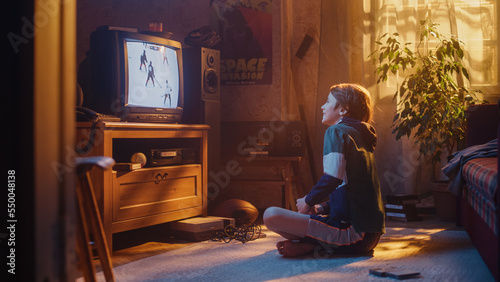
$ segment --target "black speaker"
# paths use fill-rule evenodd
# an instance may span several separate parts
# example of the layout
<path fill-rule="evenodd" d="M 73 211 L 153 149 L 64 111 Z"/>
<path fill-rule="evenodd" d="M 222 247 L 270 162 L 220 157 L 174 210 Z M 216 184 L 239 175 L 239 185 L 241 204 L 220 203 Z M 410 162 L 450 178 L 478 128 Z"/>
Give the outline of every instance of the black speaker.
<path fill-rule="evenodd" d="M 220 51 L 202 47 L 183 48 L 184 89 L 184 106 L 182 123 L 195 124 L 202 124 L 213 118 L 207 114 L 214 115 L 213 110 L 208 108 L 215 104 L 209 101 L 220 101 Z"/>
<path fill-rule="evenodd" d="M 211 126 L 208 135 L 209 151 L 209 171 L 217 169 L 220 162 L 220 123 L 221 125 L 220 110 L 220 51 L 203 47 L 183 48 L 184 92 L 184 103 L 183 116 L 180 123 L 189 124 L 207 124 Z"/>

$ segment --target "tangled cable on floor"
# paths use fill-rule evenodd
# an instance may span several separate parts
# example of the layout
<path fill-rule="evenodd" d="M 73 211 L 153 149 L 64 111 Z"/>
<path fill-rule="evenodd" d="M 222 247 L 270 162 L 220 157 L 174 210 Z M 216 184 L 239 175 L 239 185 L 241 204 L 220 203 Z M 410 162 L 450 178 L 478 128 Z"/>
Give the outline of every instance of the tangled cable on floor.
<path fill-rule="evenodd" d="M 232 225 L 228 225 L 223 229 L 217 231 L 212 238 L 212 241 L 222 241 L 228 244 L 232 239 L 237 240 L 245 243 L 249 241 L 254 240 L 259 238 L 261 234 L 261 226 L 253 223 L 247 226 L 245 225 L 238 227 Z"/>

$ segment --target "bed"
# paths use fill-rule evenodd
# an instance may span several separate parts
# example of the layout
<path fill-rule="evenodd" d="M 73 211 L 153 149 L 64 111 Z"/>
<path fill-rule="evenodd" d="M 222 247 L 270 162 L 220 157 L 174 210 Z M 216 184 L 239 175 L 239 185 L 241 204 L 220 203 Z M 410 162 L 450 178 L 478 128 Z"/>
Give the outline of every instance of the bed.
<path fill-rule="evenodd" d="M 449 190 L 458 196 L 457 223 L 465 228 L 485 263 L 497 281 L 500 279 L 499 273 L 500 269 L 499 251 L 500 243 L 499 237 L 500 203 L 500 195 L 498 179 L 498 170 L 499 162 L 498 151 L 500 147 L 499 138 L 500 134 L 499 117 L 500 100 L 498 104 L 487 104 L 471 106 L 467 111 L 466 148 L 457 154 L 450 162 L 451 163 L 459 158 L 459 175 L 454 179 L 450 177 L 450 183 Z"/>

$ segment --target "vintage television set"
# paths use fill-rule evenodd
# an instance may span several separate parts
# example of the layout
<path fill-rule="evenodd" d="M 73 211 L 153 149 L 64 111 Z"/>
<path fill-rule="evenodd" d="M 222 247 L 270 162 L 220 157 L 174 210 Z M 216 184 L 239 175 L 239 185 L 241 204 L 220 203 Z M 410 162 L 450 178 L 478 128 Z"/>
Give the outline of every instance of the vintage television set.
<path fill-rule="evenodd" d="M 181 120 L 184 106 L 182 46 L 179 42 L 161 37 L 145 34 L 120 30 L 110 30 L 102 27 L 91 33 L 89 56 L 90 87 L 83 91 L 83 106 L 102 114 L 117 116 L 123 121 L 176 123 Z"/>

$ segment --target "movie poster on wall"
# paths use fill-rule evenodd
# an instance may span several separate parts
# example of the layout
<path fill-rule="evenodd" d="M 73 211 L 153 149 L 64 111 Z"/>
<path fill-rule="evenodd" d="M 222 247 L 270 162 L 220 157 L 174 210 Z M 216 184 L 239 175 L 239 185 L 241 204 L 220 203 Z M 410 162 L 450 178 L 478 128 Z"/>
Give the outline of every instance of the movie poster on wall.
<path fill-rule="evenodd" d="M 221 85 L 245 85 L 272 84 L 272 0 L 212 0 L 210 5 L 211 11 L 210 19 L 212 28 L 218 33 L 221 38 L 220 48 L 221 60 L 220 71 L 221 69 L 220 81 Z"/>

